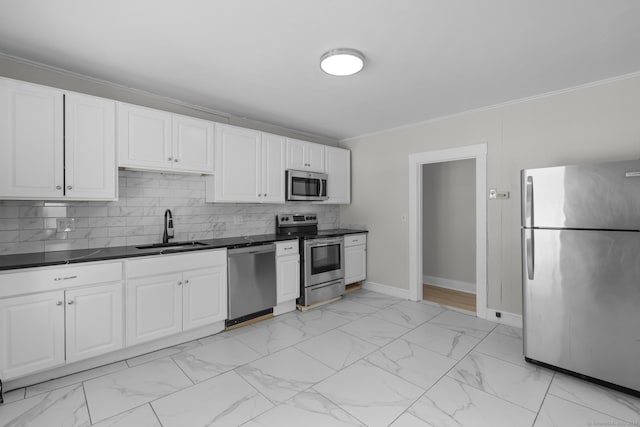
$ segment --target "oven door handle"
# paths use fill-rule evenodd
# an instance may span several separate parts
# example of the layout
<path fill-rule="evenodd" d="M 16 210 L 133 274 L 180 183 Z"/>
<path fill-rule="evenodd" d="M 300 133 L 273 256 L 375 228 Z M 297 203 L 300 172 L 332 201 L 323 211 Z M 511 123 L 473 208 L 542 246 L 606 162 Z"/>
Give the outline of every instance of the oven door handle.
<path fill-rule="evenodd" d="M 305 244 L 306 247 L 311 247 L 324 246 L 334 244 L 343 244 L 344 241 L 342 237 L 338 238 L 318 239 L 314 239 L 306 241 Z"/>

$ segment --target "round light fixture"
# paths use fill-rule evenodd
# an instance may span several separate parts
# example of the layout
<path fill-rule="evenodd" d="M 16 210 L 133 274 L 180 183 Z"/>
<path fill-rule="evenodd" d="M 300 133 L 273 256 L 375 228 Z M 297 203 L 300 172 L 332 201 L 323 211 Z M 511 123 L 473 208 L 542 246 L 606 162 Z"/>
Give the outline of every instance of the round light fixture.
<path fill-rule="evenodd" d="M 320 61 L 320 67 L 325 73 L 336 76 L 349 76 L 357 73 L 363 69 L 364 65 L 364 55 L 360 52 L 354 49 L 344 48 L 340 48 L 331 50 L 322 55 Z"/>

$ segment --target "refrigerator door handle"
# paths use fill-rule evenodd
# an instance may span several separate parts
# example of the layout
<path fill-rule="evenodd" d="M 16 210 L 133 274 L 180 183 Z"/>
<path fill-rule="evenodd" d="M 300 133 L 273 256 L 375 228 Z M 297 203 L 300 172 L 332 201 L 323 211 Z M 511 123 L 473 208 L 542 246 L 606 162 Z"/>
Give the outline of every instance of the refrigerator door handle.
<path fill-rule="evenodd" d="M 525 227 L 533 227 L 533 177 L 528 175 L 526 180 L 525 195 Z"/>
<path fill-rule="evenodd" d="M 526 255 L 527 271 L 527 275 L 529 280 L 534 280 L 534 267 L 535 263 L 534 254 L 534 230 L 530 229 L 525 230 L 526 236 Z"/>

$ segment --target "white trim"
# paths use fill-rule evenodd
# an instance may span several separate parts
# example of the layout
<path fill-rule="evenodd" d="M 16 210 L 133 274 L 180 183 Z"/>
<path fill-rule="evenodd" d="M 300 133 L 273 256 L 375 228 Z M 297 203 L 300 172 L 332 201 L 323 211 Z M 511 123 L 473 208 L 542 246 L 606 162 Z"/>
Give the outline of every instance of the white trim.
<path fill-rule="evenodd" d="M 634 78 L 640 77 L 640 71 L 630 73 L 591 82 L 566 88 L 512 100 L 500 103 L 463 111 L 433 118 L 381 130 L 366 133 L 346 138 L 340 140 L 339 143 L 347 142 L 363 138 L 380 135 L 410 128 L 427 124 L 441 121 L 465 115 L 502 108 L 527 102 L 554 96 L 570 92 L 596 87 Z"/>
<path fill-rule="evenodd" d="M 423 275 L 423 283 L 424 283 L 444 288 L 458 291 L 472 294 L 476 295 L 476 284 L 474 283 L 454 280 L 435 276 Z"/>
<path fill-rule="evenodd" d="M 486 166 L 487 143 L 435 151 L 411 154 L 409 159 L 409 298 L 415 301 L 422 301 L 422 278 L 423 274 L 422 253 L 422 165 L 426 164 L 468 159 L 476 159 L 476 304 L 476 315 L 481 318 L 486 318 L 487 308 L 487 174 Z"/>
<path fill-rule="evenodd" d="M 393 286 L 383 284 L 367 281 L 362 284 L 363 289 L 381 293 L 387 295 L 403 299 L 410 299 L 409 291 L 406 289 L 404 289 Z"/>
<path fill-rule="evenodd" d="M 509 326 L 520 328 L 523 329 L 523 322 L 522 315 L 515 314 L 497 310 L 493 309 L 487 308 L 487 317 L 486 319 L 491 321 Z M 496 314 L 497 312 L 501 313 L 501 317 L 497 317 Z"/>

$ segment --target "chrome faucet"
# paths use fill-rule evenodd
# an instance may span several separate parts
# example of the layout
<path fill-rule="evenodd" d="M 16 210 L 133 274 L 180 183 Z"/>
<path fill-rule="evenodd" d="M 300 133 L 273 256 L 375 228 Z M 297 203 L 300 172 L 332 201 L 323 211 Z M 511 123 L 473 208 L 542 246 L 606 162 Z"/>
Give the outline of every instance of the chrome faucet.
<path fill-rule="evenodd" d="M 164 214 L 164 231 L 162 243 L 168 243 L 169 239 L 174 238 L 174 232 L 173 219 L 172 214 L 170 209 L 167 209 Z"/>

